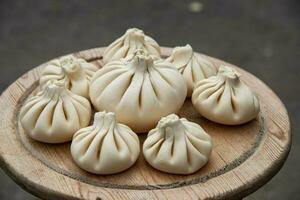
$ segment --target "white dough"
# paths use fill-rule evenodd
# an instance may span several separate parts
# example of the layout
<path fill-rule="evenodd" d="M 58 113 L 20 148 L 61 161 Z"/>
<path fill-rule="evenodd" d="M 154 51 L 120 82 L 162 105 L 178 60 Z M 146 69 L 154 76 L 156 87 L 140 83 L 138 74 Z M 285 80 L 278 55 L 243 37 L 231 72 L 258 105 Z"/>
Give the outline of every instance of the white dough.
<path fill-rule="evenodd" d="M 124 35 L 117 39 L 106 48 L 104 52 L 103 57 L 104 64 L 108 63 L 109 61 L 113 61 L 118 60 L 122 58 L 126 58 L 128 55 L 132 54 L 138 49 L 142 49 L 148 53 L 149 54 L 156 57 L 156 58 L 160 58 L 160 48 L 156 41 L 150 37 L 144 34 L 145 33 L 141 30 L 136 28 L 130 28 L 132 29 L 128 29 Z"/>
<path fill-rule="evenodd" d="M 212 144 L 211 137 L 197 124 L 189 121 L 184 118 L 179 119 L 178 115 L 173 114 L 162 118 L 159 122 L 156 128 L 150 131 L 143 145 L 143 153 L 146 160 L 151 166 L 161 171 L 176 174 L 190 174 L 195 172 L 206 164 L 212 151 Z"/>
<path fill-rule="evenodd" d="M 138 50 L 130 59 L 115 61 L 106 64 L 103 68 L 96 72 L 91 82 L 90 91 L 91 102 L 98 111 L 106 110 L 115 113 L 118 121 L 127 125 L 135 131 L 139 133 L 148 131 L 154 127 L 161 117 L 179 111 L 185 100 L 187 91 L 186 85 L 182 76 L 174 66 L 168 62 L 161 60 L 153 61 L 153 58 L 141 50 Z"/>
<path fill-rule="evenodd" d="M 99 112 L 95 114 L 93 125 L 79 130 L 74 136 L 71 145 L 71 153 L 74 160 L 79 167 L 89 172 L 97 174 L 114 174 L 125 170 L 132 166 L 136 161 L 140 152 L 140 145 L 138 137 L 128 126 L 121 124 L 117 122 L 114 113 Z"/>
<path fill-rule="evenodd" d="M 63 143 L 71 140 L 74 133 L 81 128 L 86 126 L 89 124 L 91 116 L 91 106 L 89 101 L 85 98 L 74 94 L 65 88 L 65 84 L 63 82 L 53 81 L 49 81 L 43 91 L 39 92 L 37 95 L 30 98 L 28 100 L 22 108 L 20 112 L 20 121 L 22 126 L 26 133 L 28 133 L 30 137 L 41 142 L 50 143 Z"/>
<path fill-rule="evenodd" d="M 168 61 L 175 65 L 179 72 L 183 75 L 187 85 L 188 90 L 187 95 L 189 97 L 191 96 L 193 91 L 194 85 L 197 82 L 201 80 L 217 74 L 217 68 L 210 61 L 203 57 L 204 56 L 194 54 L 192 47 L 188 44 L 185 46 L 179 47 L 175 47 L 171 56 L 167 58 L 167 62 Z"/>
<path fill-rule="evenodd" d="M 219 123 L 229 125 L 237 125 L 245 123 L 253 119 L 258 115 L 260 108 L 259 101 L 256 95 L 252 92 L 250 88 L 240 80 L 240 75 L 235 69 L 225 66 L 221 66 L 217 75 L 200 81 L 196 83 L 192 97 L 192 102 L 195 108 L 201 115 L 210 120 Z"/>
<path fill-rule="evenodd" d="M 50 61 L 44 69 L 40 79 L 40 83 L 43 87 L 49 80 L 62 80 L 66 83 L 66 87 L 74 93 L 83 97 L 88 98 L 90 81 L 93 75 L 98 69 L 96 66 L 87 62 L 83 59 L 79 58 L 69 55 Z"/>

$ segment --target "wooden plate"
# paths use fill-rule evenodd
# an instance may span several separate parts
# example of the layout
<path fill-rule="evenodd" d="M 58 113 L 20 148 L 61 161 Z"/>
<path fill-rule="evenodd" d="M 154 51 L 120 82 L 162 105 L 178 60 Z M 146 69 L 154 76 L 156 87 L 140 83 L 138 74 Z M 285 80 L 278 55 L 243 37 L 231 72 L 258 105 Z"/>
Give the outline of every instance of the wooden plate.
<path fill-rule="evenodd" d="M 147 164 L 141 154 L 136 164 L 127 171 L 114 175 L 103 176 L 90 174 L 77 167 L 72 160 L 69 149 L 70 143 L 55 145 L 44 144 L 32 140 L 25 134 L 18 121 L 18 116 L 20 108 L 26 99 L 36 90 L 41 70 L 45 64 L 42 64 L 25 74 L 10 86 L 0 97 L 0 159 L 1 167 L 19 184 L 28 191 L 39 197 L 47 199 L 173 199 L 242 198 L 260 187 L 276 174 L 283 164 L 290 150 L 291 140 L 289 119 L 285 108 L 277 96 L 260 80 L 244 70 L 236 68 L 242 75 L 242 80 L 247 84 L 258 94 L 261 105 L 261 111 L 256 120 L 240 126 L 228 126 L 216 124 L 205 119 L 195 112 L 189 99 L 185 103 L 180 112 L 181 116 L 198 123 L 212 136 L 214 145 L 212 155 L 207 165 L 194 174 L 186 176 L 173 175 L 160 172 L 154 169 Z M 101 56 L 104 48 L 97 48 L 72 54 L 83 58 L 101 67 Z M 171 54 L 171 48 L 162 48 L 162 55 L 167 56 Z M 206 57 L 217 65 L 226 63 L 214 58 Z M 141 143 L 145 140 L 146 134 L 140 136 Z"/>

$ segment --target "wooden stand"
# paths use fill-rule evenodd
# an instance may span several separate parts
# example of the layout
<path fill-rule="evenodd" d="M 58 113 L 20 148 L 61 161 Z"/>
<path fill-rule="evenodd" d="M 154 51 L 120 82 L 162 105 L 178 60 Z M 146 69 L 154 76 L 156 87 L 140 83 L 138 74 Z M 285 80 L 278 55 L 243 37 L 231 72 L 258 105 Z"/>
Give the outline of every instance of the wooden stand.
<path fill-rule="evenodd" d="M 191 101 L 187 99 L 179 114 L 183 117 L 200 124 L 212 137 L 214 145 L 210 160 L 206 166 L 194 174 L 186 176 L 167 174 L 156 170 L 146 163 L 141 153 L 140 157 L 135 165 L 127 171 L 114 175 L 103 176 L 90 174 L 78 168 L 72 160 L 70 153 L 70 143 L 54 145 L 39 143 L 29 138 L 20 126 L 18 118 L 20 108 L 26 99 L 36 91 L 40 74 L 44 64 L 43 64 L 25 74 L 10 86 L 0 97 L 0 160 L 1 166 L 7 174 L 26 190 L 43 199 L 159 199 L 236 199 L 241 198 L 256 190 L 273 177 L 279 170 L 283 164 L 290 150 L 291 140 L 289 119 L 285 108 L 277 96 L 260 80 L 246 71 L 236 67 L 242 75 L 242 80 L 257 93 L 261 104 L 261 112 L 255 121 L 239 126 L 227 126 L 217 124 L 203 118 L 193 109 Z M 101 59 L 104 48 L 98 48 L 75 53 L 73 54 L 95 64 L 100 68 L 102 64 Z M 221 64 L 232 65 L 210 57 L 206 57 L 218 65 Z M 163 55 L 168 56 L 171 52 L 171 48 L 162 48 Z M 141 146 L 147 134 L 140 134 Z"/>

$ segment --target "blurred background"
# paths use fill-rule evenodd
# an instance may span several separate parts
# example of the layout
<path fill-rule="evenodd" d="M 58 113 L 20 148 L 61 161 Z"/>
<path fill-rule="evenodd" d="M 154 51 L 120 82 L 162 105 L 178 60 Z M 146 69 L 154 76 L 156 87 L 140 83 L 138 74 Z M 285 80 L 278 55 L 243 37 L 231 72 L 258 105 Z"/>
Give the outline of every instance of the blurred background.
<path fill-rule="evenodd" d="M 101 46 L 105 46 L 124 33 L 127 28 L 137 27 L 142 29 L 162 46 L 171 46 L 191 44 L 196 51 L 225 60 L 243 68 L 254 74 L 271 87 L 278 95 L 287 107 L 292 124 L 293 144 L 288 160 L 282 169 L 270 182 L 245 199 L 300 199 L 300 137 L 299 133 L 300 129 L 300 67 L 299 63 L 300 53 L 300 1 L 294 0 L 254 0 L 250 1 L 230 0 L 201 0 L 197 1 L 179 0 L 152 0 L 146 1 L 142 0 L 120 1 L 111 0 L 107 1 L 78 1 L 45 0 L 41 1 L 23 0 L 0 0 L 0 89 L 1 93 L 16 79 L 24 73 L 34 67 L 55 57 L 85 49 Z M 37 199 L 23 190 L 8 177 L 4 172 L 0 170 L 0 200 L 31 199 Z"/>

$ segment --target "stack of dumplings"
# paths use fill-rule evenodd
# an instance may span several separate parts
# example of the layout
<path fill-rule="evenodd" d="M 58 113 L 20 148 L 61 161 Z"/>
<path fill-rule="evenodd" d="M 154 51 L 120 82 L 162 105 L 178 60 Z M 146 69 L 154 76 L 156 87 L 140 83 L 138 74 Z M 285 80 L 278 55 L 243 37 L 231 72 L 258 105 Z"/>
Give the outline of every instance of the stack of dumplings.
<path fill-rule="evenodd" d="M 124 35 L 114 41 L 105 49 L 101 62 L 105 66 L 99 68 L 83 59 L 70 55 L 55 59 L 46 64 L 39 81 L 40 85 L 38 93 L 27 100 L 21 109 L 19 119 L 24 130 L 32 139 L 45 143 L 62 143 L 72 141 L 70 149 L 74 163 L 82 169 L 91 173 L 102 175 L 119 173 L 130 168 L 138 160 L 140 153 L 140 143 L 138 134 L 148 133 L 147 137 L 143 144 L 143 149 L 142 153 L 146 161 L 154 168 L 162 172 L 185 175 L 195 173 L 209 161 L 213 146 L 211 137 L 200 125 L 189 121 L 176 115 L 180 110 L 187 97 L 191 97 L 193 106 L 200 115 L 214 122 L 227 125 L 239 125 L 250 121 L 257 117 L 260 109 L 259 101 L 257 97 L 246 84 L 241 81 L 241 76 L 235 69 L 225 66 L 217 66 L 204 56 L 194 53 L 193 48 L 189 45 L 174 48 L 170 56 L 166 58 L 161 55 L 161 49 L 157 42 L 138 28 L 131 28 L 126 31 Z M 90 125 L 93 112 L 94 116 L 93 123 Z"/>

